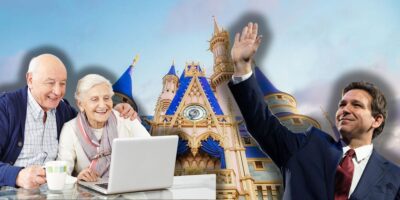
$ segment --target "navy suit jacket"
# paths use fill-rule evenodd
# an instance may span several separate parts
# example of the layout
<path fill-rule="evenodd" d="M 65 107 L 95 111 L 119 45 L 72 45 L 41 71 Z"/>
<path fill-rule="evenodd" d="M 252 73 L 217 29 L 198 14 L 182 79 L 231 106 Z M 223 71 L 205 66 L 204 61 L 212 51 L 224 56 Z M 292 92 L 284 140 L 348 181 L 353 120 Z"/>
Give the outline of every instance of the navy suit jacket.
<path fill-rule="evenodd" d="M 27 106 L 27 86 L 13 92 L 4 93 L 0 95 L 0 186 L 15 186 L 16 178 L 19 172 L 23 168 L 19 167 L 13 166 L 19 155 L 23 147 L 24 141 L 25 126 Z M 59 104 L 56 110 L 57 138 L 58 140 L 63 124 L 76 116 L 77 113 L 73 107 L 71 107 L 67 101 L 63 99 Z"/>
<path fill-rule="evenodd" d="M 253 74 L 249 79 L 237 84 L 229 83 L 230 89 L 241 111 L 246 123 L 247 128 L 259 145 L 270 157 L 280 169 L 283 176 L 285 189 L 283 199 L 307 199 L 330 200 L 334 200 L 334 185 L 336 169 L 343 155 L 341 143 L 336 141 L 326 133 L 314 127 L 309 128 L 304 134 L 292 132 L 282 125 L 276 117 L 272 115 L 264 101 L 262 93 Z M 400 168 L 386 160 L 374 150 L 358 184 L 350 199 L 400 199 Z"/>

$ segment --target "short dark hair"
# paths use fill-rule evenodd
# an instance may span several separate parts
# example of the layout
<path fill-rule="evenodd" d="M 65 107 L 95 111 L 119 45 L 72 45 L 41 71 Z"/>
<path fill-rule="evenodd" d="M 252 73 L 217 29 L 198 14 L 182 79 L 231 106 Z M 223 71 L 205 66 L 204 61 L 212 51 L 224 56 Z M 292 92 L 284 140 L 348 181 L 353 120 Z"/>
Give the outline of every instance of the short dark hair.
<path fill-rule="evenodd" d="M 371 95 L 372 99 L 371 104 L 371 108 L 372 116 L 375 117 L 380 113 L 383 117 L 383 121 L 381 125 L 378 128 L 374 129 L 373 135 L 372 138 L 373 139 L 380 134 L 383 130 L 387 116 L 387 106 L 386 108 L 387 103 L 386 99 L 383 93 L 378 87 L 371 83 L 369 82 L 361 81 L 359 82 L 353 82 L 346 86 L 343 90 L 342 95 L 343 95 L 349 91 L 355 89 L 359 89 L 363 90 L 367 92 Z"/>

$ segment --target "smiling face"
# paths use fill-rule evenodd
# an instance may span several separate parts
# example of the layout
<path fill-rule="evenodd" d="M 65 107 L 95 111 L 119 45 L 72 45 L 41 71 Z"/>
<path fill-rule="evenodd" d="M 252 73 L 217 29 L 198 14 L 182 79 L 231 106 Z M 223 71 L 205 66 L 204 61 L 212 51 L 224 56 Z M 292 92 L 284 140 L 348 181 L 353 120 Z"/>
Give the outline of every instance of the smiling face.
<path fill-rule="evenodd" d="M 109 117 L 112 111 L 113 102 L 112 99 L 112 90 L 109 85 L 105 83 L 101 83 L 96 85 L 91 88 L 84 94 L 82 94 L 82 98 L 78 101 L 78 105 L 81 111 L 85 112 L 87 118 L 89 122 L 89 125 L 93 128 L 102 128 L 105 124 Z"/>
<path fill-rule="evenodd" d="M 377 117 L 372 116 L 371 107 L 372 98 L 370 94 L 364 90 L 358 89 L 352 89 L 345 93 L 339 103 L 338 109 L 336 113 L 336 125 L 344 140 L 347 143 L 353 139 L 357 138 L 370 143 L 372 139 L 372 134 L 374 129 L 380 126 L 383 120 L 381 115 L 375 116 Z"/>
<path fill-rule="evenodd" d="M 56 108 L 63 97 L 64 97 L 66 88 L 67 74 L 66 69 L 63 63 L 56 57 L 52 55 L 48 54 L 44 54 L 35 58 L 35 64 L 34 70 L 26 74 L 27 84 L 33 97 L 40 106 L 45 111 Z"/>

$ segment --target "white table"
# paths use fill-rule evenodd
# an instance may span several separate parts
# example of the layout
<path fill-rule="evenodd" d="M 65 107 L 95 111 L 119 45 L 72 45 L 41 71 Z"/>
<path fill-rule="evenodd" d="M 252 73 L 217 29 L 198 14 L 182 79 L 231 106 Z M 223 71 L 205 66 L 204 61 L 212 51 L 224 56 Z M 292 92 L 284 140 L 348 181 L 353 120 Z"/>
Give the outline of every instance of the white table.
<path fill-rule="evenodd" d="M 161 190 L 127 193 L 111 195 L 104 195 L 76 184 L 70 189 L 63 190 L 62 193 L 53 193 L 47 189 L 47 185 L 44 185 L 38 189 L 32 190 L 28 190 L 19 188 L 7 187 L 1 187 L 0 192 L 0 200 L 3 199 L 114 199 L 118 198 L 127 199 L 216 199 L 216 174 L 209 174 L 205 175 L 177 176 L 174 177 L 173 187 Z"/>
<path fill-rule="evenodd" d="M 133 199 L 216 199 L 216 178 L 215 174 L 211 174 L 207 175 L 202 175 L 180 176 L 174 176 L 174 182 L 172 187 L 164 190 L 152 191 L 141 192 L 122 194 L 122 198 Z"/>

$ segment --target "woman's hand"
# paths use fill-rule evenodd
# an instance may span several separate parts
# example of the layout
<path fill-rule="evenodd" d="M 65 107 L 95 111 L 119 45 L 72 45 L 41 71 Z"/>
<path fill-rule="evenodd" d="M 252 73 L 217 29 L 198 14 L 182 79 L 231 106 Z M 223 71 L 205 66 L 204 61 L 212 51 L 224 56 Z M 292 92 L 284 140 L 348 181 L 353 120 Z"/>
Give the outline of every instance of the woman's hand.
<path fill-rule="evenodd" d="M 88 182 L 93 182 L 97 181 L 99 176 L 95 171 L 90 168 L 87 168 L 83 170 L 78 174 L 78 180 L 82 180 Z"/>

